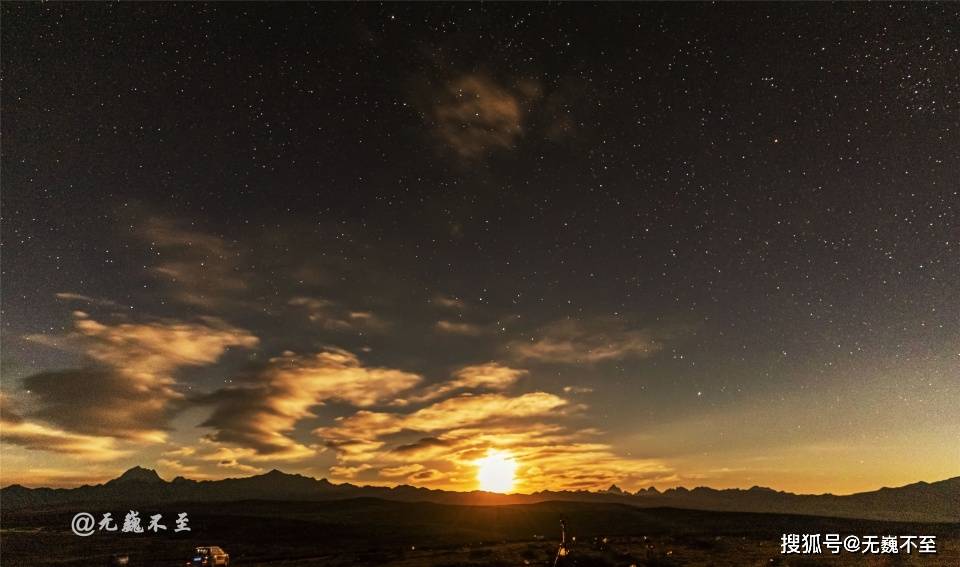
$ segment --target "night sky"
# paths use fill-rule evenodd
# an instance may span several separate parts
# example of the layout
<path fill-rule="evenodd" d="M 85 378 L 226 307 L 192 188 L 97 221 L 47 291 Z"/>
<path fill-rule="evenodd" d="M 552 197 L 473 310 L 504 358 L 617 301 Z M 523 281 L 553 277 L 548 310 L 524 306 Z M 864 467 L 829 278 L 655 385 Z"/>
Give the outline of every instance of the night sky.
<path fill-rule="evenodd" d="M 219 478 L 281 470 L 358 483 L 475 489 L 477 460 L 495 450 L 517 464 L 515 489 L 763 485 L 791 491 L 844 493 L 960 475 L 960 4 L 441 5 L 33 4 L 2 4 L 2 303 L 3 483 L 65 486 L 104 480 L 137 463 L 166 477 Z"/>

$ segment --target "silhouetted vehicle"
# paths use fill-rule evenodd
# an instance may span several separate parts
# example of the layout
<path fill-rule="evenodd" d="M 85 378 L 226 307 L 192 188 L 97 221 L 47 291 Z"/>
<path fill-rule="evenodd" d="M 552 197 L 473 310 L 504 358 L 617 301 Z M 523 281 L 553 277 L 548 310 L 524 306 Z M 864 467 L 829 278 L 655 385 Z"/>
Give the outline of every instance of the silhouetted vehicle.
<path fill-rule="evenodd" d="M 194 553 L 192 560 L 187 562 L 186 566 L 195 567 L 201 566 L 205 567 L 210 566 L 225 566 L 229 565 L 230 556 L 223 549 L 217 546 L 210 546 L 206 547 L 196 547 Z"/>

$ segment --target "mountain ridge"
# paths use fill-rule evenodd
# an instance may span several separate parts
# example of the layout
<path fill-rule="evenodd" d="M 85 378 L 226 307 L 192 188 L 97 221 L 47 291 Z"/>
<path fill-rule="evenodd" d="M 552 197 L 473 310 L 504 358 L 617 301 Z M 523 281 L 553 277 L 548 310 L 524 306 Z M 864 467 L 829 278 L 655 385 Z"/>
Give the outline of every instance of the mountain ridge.
<path fill-rule="evenodd" d="M 42 507 L 84 502 L 96 503 L 169 502 L 173 501 L 218 502 L 246 500 L 282 500 L 319 501 L 361 497 L 371 497 L 397 501 L 423 501 L 445 504 L 492 505 L 532 503 L 550 501 L 618 502 L 639 507 L 667 507 L 717 511 L 782 513 L 902 521 L 960 522 L 960 476 L 933 482 L 920 481 L 899 487 L 883 487 L 877 490 L 846 495 L 820 494 L 796 494 L 764 487 L 718 489 L 701 486 L 690 489 L 680 487 L 659 491 L 653 487 L 632 492 L 625 491 L 614 485 L 602 491 L 540 491 L 529 494 L 503 494 L 480 491 L 458 492 L 403 485 L 391 487 L 332 483 L 326 479 L 286 473 L 277 469 L 258 475 L 211 480 L 195 480 L 179 476 L 170 481 L 164 480 L 152 469 L 136 466 L 106 483 L 72 488 L 29 488 L 15 484 L 0 489 L 0 497 L 6 508 Z"/>

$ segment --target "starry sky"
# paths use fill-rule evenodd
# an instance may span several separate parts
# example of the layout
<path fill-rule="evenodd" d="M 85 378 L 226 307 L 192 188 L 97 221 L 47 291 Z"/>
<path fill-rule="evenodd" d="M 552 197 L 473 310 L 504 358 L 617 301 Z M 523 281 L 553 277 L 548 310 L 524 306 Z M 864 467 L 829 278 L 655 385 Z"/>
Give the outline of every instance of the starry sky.
<path fill-rule="evenodd" d="M 275 468 L 343 482 L 476 489 L 475 461 L 495 449 L 517 461 L 517 490 L 763 485 L 790 491 L 846 493 L 960 475 L 960 5 L 947 3 L 879 5 L 285 4 L 2 4 L 2 324 L 3 484 L 69 486 L 108 479 L 135 463 L 197 479 L 254 475 Z"/>

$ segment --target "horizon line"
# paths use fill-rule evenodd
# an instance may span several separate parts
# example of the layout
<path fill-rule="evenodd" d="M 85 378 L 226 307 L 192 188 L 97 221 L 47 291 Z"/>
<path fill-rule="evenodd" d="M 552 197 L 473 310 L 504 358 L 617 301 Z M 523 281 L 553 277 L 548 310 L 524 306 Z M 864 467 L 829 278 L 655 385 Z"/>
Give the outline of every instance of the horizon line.
<path fill-rule="evenodd" d="M 318 482 L 326 482 L 334 486 L 350 486 L 360 488 L 373 488 L 392 489 L 407 487 L 429 491 L 462 494 L 474 494 L 479 493 L 506 496 L 533 496 L 544 493 L 570 493 L 615 494 L 627 496 L 635 496 L 642 492 L 652 489 L 660 495 L 672 491 L 706 489 L 717 491 L 726 491 L 730 490 L 745 491 L 756 489 L 769 490 L 776 493 L 800 496 L 849 496 L 875 492 L 886 489 L 895 489 L 920 484 L 932 484 L 960 478 L 960 474 L 933 481 L 919 480 L 900 485 L 892 486 L 884 485 L 873 489 L 847 493 L 822 492 L 818 493 L 802 493 L 779 490 L 768 486 L 754 485 L 747 488 L 741 487 L 716 488 L 711 486 L 703 485 L 688 487 L 681 485 L 664 489 L 660 489 L 652 485 L 632 491 L 621 489 L 614 482 L 608 489 L 547 489 L 531 492 L 497 492 L 479 489 L 469 490 L 458 490 L 426 487 L 405 483 L 391 485 L 383 484 L 357 484 L 350 482 L 334 482 L 325 477 L 318 478 L 300 473 L 288 473 L 275 467 L 266 472 L 244 476 L 227 476 L 219 478 L 196 479 L 178 475 L 169 480 L 162 477 L 156 469 L 135 465 L 124 470 L 116 476 L 97 483 L 85 483 L 73 485 L 49 486 L 29 486 L 17 481 L 6 485 L 0 485 L 0 490 L 16 487 L 31 489 L 71 490 L 86 487 L 102 486 L 109 482 L 119 479 L 128 472 L 138 469 L 154 473 L 162 482 L 171 483 L 179 479 L 195 482 L 219 482 L 227 480 L 238 480 L 261 477 L 274 473 L 305 478 Z M 615 487 L 621 492 L 609 490 Z"/>

